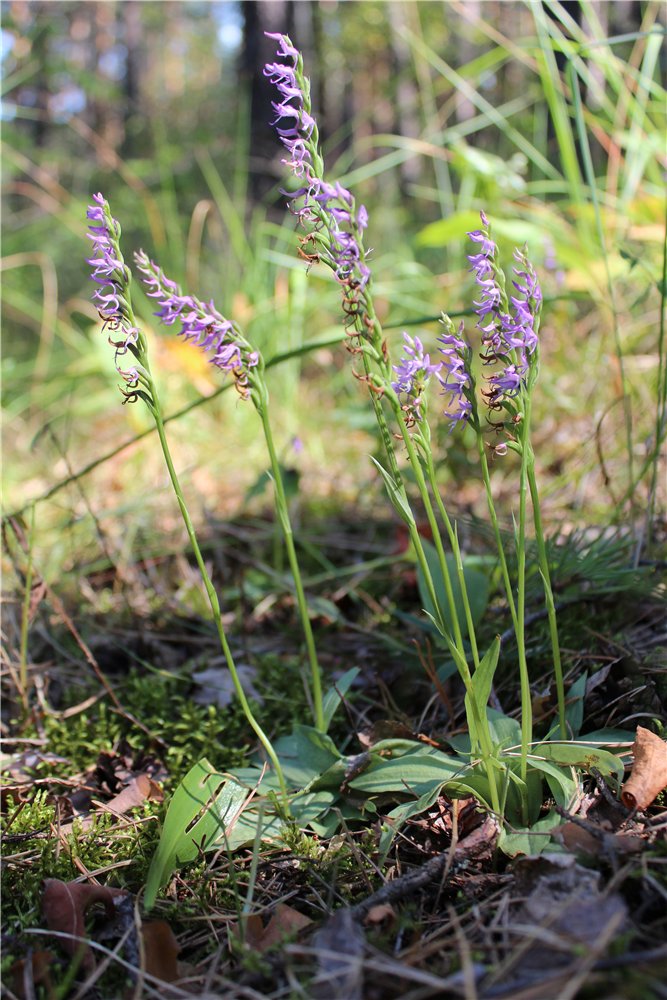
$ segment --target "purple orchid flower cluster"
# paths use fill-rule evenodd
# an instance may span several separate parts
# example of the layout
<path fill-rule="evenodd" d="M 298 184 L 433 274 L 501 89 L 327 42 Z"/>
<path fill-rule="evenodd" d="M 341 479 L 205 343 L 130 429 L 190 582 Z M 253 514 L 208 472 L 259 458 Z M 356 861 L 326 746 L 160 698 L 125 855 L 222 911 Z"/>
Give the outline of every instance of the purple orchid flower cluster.
<path fill-rule="evenodd" d="M 167 277 L 162 269 L 148 257 L 144 251 L 138 251 L 134 258 L 149 296 L 159 302 L 160 308 L 155 314 L 165 326 L 180 324 L 179 336 L 206 352 L 213 352 L 211 363 L 234 377 L 236 389 L 244 399 L 249 396 L 248 370 L 259 365 L 259 353 L 252 350 L 231 321 L 226 319 L 218 312 L 213 301 L 202 303 L 197 297 L 183 294 L 177 283 Z"/>
<path fill-rule="evenodd" d="M 483 364 L 501 363 L 502 369 L 487 377 L 488 388 L 482 393 L 489 409 L 501 409 L 504 401 L 515 398 L 525 386 L 531 366 L 537 357 L 538 338 L 537 333 L 542 294 L 536 274 L 524 251 L 516 250 L 513 286 L 516 293 L 507 299 L 504 276 L 497 263 L 497 247 L 490 235 L 488 218 L 481 212 L 482 229 L 467 233 L 480 250 L 468 256 L 481 296 L 474 302 L 483 348 L 481 356 Z M 450 420 L 450 429 L 469 420 L 475 411 L 474 382 L 471 371 L 472 351 L 464 336 L 464 323 L 456 332 L 450 318 L 443 315 L 445 333 L 438 338 L 442 360 L 432 363 L 420 340 L 404 333 L 404 355 L 393 369 L 397 376 L 391 387 L 403 397 L 402 407 L 410 426 L 422 418 L 424 389 L 431 376 L 435 376 L 448 400 L 445 416 Z"/>
<path fill-rule="evenodd" d="M 91 279 L 102 287 L 96 289 L 92 297 L 103 323 L 103 329 L 110 331 L 109 342 L 114 349 L 116 369 L 127 387 L 122 389 L 126 401 L 135 398 L 140 381 L 140 373 L 136 366 L 127 367 L 119 364 L 119 358 L 129 352 L 140 360 L 142 352 L 142 343 L 140 331 L 134 324 L 128 300 L 125 293 L 131 279 L 129 268 L 125 264 L 119 245 L 121 230 L 119 223 L 111 214 L 109 204 L 100 192 L 93 195 L 94 204 L 87 208 L 88 230 L 87 235 L 93 246 L 93 256 L 86 260 L 92 268 Z"/>
<path fill-rule="evenodd" d="M 542 300 L 542 294 L 536 274 L 524 251 L 516 249 L 513 255 L 518 266 L 514 268 L 515 279 L 512 283 L 517 294 L 511 296 L 508 301 L 497 260 L 497 247 L 490 235 L 488 218 L 481 212 L 482 229 L 468 233 L 471 240 L 480 246 L 478 252 L 468 256 L 481 296 L 474 304 L 478 316 L 477 329 L 481 332 L 483 348 L 482 359 L 484 364 L 502 363 L 503 369 L 487 377 L 489 387 L 484 394 L 490 408 L 500 408 L 502 401 L 516 396 L 524 385 L 538 345 L 537 326 Z"/>
<path fill-rule="evenodd" d="M 353 195 L 338 182 L 332 185 L 323 178 L 324 165 L 319 149 L 319 136 L 316 122 L 311 113 L 310 83 L 303 73 L 302 57 L 287 35 L 267 32 L 268 37 L 278 42 L 277 61 L 265 64 L 264 74 L 275 86 L 282 100 L 272 102 L 276 117 L 273 124 L 290 157 L 282 160 L 302 185 L 289 195 L 293 203 L 292 210 L 304 224 L 312 227 L 310 235 L 302 239 L 302 245 L 313 244 L 317 252 L 312 254 L 301 253 L 307 260 L 321 259 L 331 267 L 340 283 L 353 290 L 357 298 L 369 282 L 370 273 L 362 243 L 362 235 L 368 224 L 368 213 L 363 205 L 357 209 Z M 289 124 L 279 125 L 282 120 Z"/>

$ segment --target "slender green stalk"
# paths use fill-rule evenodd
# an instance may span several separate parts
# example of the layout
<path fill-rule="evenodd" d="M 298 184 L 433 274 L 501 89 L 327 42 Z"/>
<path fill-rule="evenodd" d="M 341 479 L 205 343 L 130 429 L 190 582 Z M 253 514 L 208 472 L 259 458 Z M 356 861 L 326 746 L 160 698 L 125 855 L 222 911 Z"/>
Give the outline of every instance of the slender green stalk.
<path fill-rule="evenodd" d="M 20 691 L 23 699 L 27 699 L 27 660 L 28 638 L 33 571 L 33 550 L 35 523 L 35 502 L 31 507 L 30 527 L 28 541 L 27 560 L 24 596 L 22 611 L 20 637 L 19 670 Z"/>
<path fill-rule="evenodd" d="M 564 740 L 568 738 L 565 709 L 565 691 L 556 613 L 545 541 L 542 526 L 540 502 L 535 472 L 534 458 L 532 450 L 529 444 L 529 460 L 527 468 L 528 481 L 530 490 L 539 566 L 543 583 L 552 650 L 554 672 L 556 681 L 559 722 L 561 736 Z"/>
<path fill-rule="evenodd" d="M 276 772 L 286 808 L 288 803 L 288 795 L 286 783 L 280 762 L 269 738 L 255 718 L 246 696 L 231 652 L 222 621 L 221 611 L 218 597 L 205 564 L 174 465 L 166 437 L 160 404 L 154 382 L 152 382 L 153 415 L 156 423 L 157 431 L 171 483 L 175 493 L 193 552 L 202 577 L 223 652 L 237 696 L 247 720 L 264 748 Z"/>
<path fill-rule="evenodd" d="M 396 416 L 422 501 L 427 517 L 438 556 L 439 564 L 445 588 L 446 595 L 452 621 L 452 626 L 455 643 L 462 657 L 466 657 L 449 570 L 447 565 L 439 529 L 426 483 L 421 463 L 397 401 L 392 401 Z"/>
<path fill-rule="evenodd" d="M 280 466 L 274 445 L 268 410 L 268 395 L 264 389 L 260 405 L 256 404 L 261 420 L 270 461 L 274 485 L 276 508 L 283 534 L 289 563 L 294 583 L 298 607 L 306 644 L 311 673 L 311 689 L 315 727 L 321 732 L 325 731 L 321 674 L 299 565 L 294 542 L 293 534 Z"/>
<path fill-rule="evenodd" d="M 494 502 L 490 478 L 490 472 L 481 430 L 478 426 L 476 433 L 478 451 L 490 518 L 499 558 L 507 602 L 515 632 L 517 631 L 517 614 L 515 600 L 501 533 Z"/>
<path fill-rule="evenodd" d="M 526 782 L 528 749 L 532 739 L 532 701 L 525 649 L 525 609 L 526 587 L 526 516 L 528 485 L 529 447 L 529 430 L 531 403 L 530 393 L 524 393 L 523 417 L 520 430 L 521 460 L 519 492 L 519 521 L 516 533 L 516 544 L 518 568 L 517 581 L 516 632 L 519 655 L 521 702 L 521 779 Z"/>
<path fill-rule="evenodd" d="M 467 629 L 475 668 L 479 667 L 479 655 L 475 631 L 464 572 L 460 547 L 457 533 L 452 524 L 438 488 L 432 454 L 430 448 L 425 448 L 423 453 L 429 482 L 439 511 L 448 535 L 456 563 L 457 575 L 460 591 L 462 598 Z"/>

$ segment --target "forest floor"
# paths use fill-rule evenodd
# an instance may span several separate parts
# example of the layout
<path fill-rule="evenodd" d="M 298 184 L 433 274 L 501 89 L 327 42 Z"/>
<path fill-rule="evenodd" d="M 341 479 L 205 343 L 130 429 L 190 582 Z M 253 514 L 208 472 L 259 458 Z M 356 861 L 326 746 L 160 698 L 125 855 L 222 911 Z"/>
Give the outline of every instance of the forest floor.
<path fill-rule="evenodd" d="M 613 783 L 595 774 L 582 777 L 577 799 L 545 847 L 509 858 L 497 850 L 498 822 L 471 799 L 440 798 L 400 830 L 383 865 L 378 854 L 378 821 L 361 826 L 345 824 L 328 840 L 305 830 L 285 829 L 284 845 L 250 845 L 230 855 L 223 849 L 176 870 L 151 913 L 142 913 L 142 891 L 170 793 L 192 764 L 204 756 L 221 771 L 244 763 L 253 744 L 252 734 L 231 695 L 212 626 L 207 620 L 193 563 L 180 554 L 123 567 L 102 566 L 59 593 L 32 574 L 29 659 L 21 666 L 22 594 L 5 599 L 2 808 L 4 995 L 11 998 L 207 997 L 336 1000 L 420 1000 L 431 997 L 528 1000 L 666 997 L 667 799 L 664 792 L 644 811 L 628 811 Z M 330 684 L 352 665 L 361 669 L 330 734 L 346 755 L 360 754 L 378 734 L 401 735 L 439 745 L 463 729 L 463 691 L 455 677 L 433 686 L 424 669 L 443 659 L 420 618 L 416 574 L 396 525 L 338 517 L 311 526 L 305 538 L 320 563 L 310 567 L 311 608 L 322 664 Z M 585 731 L 611 726 L 634 732 L 638 724 L 663 734 L 667 710 L 667 628 L 658 570 L 651 564 L 615 589 L 556 579 L 565 594 L 560 623 L 568 687 L 584 677 L 580 699 Z M 206 550 L 227 615 L 230 634 L 261 724 L 276 736 L 308 718 L 295 606 L 266 568 L 273 558 L 273 526 L 259 519 L 210 525 Z M 547 625 L 537 614 L 530 628 L 535 717 L 547 725 L 556 710 L 548 670 Z M 506 641 L 492 696 L 508 715 L 519 714 L 511 639 Z M 506 626 L 500 602 L 490 602 L 490 635 Z M 470 547 L 484 544 L 471 528 Z"/>

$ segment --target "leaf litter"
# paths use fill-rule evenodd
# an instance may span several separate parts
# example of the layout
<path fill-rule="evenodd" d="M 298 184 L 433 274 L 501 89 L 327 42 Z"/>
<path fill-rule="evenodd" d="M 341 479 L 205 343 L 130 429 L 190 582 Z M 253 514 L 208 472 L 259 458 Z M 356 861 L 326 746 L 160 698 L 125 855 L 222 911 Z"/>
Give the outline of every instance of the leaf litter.
<path fill-rule="evenodd" d="M 621 798 L 613 779 L 592 773 L 576 802 L 553 818 L 554 831 L 542 856 L 505 859 L 495 849 L 500 828 L 471 798 L 454 800 L 441 793 L 427 810 L 408 818 L 382 869 L 378 868 L 373 827 L 344 829 L 332 839 L 300 834 L 287 852 L 278 844 L 242 850 L 231 858 L 224 849 L 173 875 L 155 920 L 141 921 L 141 880 L 132 879 L 132 867 L 93 869 L 80 856 L 73 872 L 79 880 L 49 879 L 43 918 L 35 922 L 30 954 L 14 964 L 13 980 L 16 996 L 53 995 L 76 945 L 61 933 L 91 943 L 81 955 L 81 975 L 88 974 L 91 996 L 104 996 L 103 978 L 116 953 L 133 988 L 164 996 L 287 997 L 292 982 L 320 1000 L 390 1000 L 395 997 L 476 996 L 544 1000 L 604 989 L 604 983 L 639 981 L 646 996 L 667 959 L 662 868 L 667 817 L 660 803 L 665 743 L 658 735 L 638 726 L 633 771 Z M 43 843 L 75 844 L 77 824 L 105 815 L 110 826 L 102 835 L 121 850 L 124 831 L 141 827 L 143 816 L 160 808 L 161 787 L 168 775 L 162 743 L 149 739 L 147 721 L 139 739 L 106 748 L 85 771 L 67 771 L 67 757 L 50 752 L 47 741 L 9 755 L 12 804 L 6 807 L 5 862 L 9 874 L 37 863 Z M 397 710 L 392 693 L 400 691 L 401 661 L 385 653 L 382 678 L 365 667 L 356 685 L 366 704 L 361 711 L 347 698 L 348 731 L 361 733 L 358 769 L 344 779 L 350 782 L 363 773 L 368 751 L 385 739 L 415 739 L 436 748 L 455 731 L 462 696 L 450 680 L 444 681 L 451 720 L 443 725 L 441 700 L 419 719 Z M 589 674 L 580 702 L 590 728 L 622 724 L 627 705 L 626 661 L 607 658 L 601 645 L 602 669 Z M 368 648 L 368 664 L 379 660 L 371 630 L 340 636 L 333 629 L 330 666 L 342 673 L 341 656 Z M 57 806 L 58 822 L 24 829 L 20 803 L 30 808 L 36 773 L 48 800 Z M 653 680 L 631 701 L 635 712 L 655 708 Z M 100 634 L 85 646 L 101 667 L 104 644 Z M 603 717 L 596 717 L 623 687 L 626 693 Z M 239 940 L 238 898 L 251 908 L 241 919 L 243 934 Z M 206 649 L 198 638 L 192 658 L 205 663 Z M 118 696 L 116 709 L 127 721 L 133 718 Z M 261 646 L 263 622 L 257 622 L 252 640 Z M 508 705 L 507 686 L 500 685 L 495 694 Z M 170 649 L 155 629 L 153 646 Z M 553 700 L 547 691 L 543 708 L 553 712 Z M 14 943 L 10 928 L 4 946 Z"/>

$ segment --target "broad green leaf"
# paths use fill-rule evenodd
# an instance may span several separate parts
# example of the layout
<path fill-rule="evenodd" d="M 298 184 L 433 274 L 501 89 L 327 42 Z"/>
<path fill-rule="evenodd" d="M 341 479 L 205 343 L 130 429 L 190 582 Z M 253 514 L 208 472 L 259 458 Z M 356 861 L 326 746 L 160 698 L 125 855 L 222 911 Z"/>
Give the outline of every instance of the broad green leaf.
<path fill-rule="evenodd" d="M 487 576 L 478 570 L 464 563 L 463 574 L 474 626 L 479 623 L 487 608 L 489 596 L 489 582 Z M 445 585 L 437 552 L 434 546 L 423 540 L 423 546 L 437 597 L 447 630 L 452 633 L 453 620 L 446 594 Z M 456 617 L 464 634 L 466 630 L 466 623 L 462 596 L 458 578 L 455 556 L 448 552 L 445 557 L 453 593 Z M 430 617 L 436 622 L 438 615 L 429 595 L 421 569 L 418 566 L 418 584 L 422 606 Z"/>
<path fill-rule="evenodd" d="M 503 813 L 505 819 L 509 824 L 520 825 L 526 822 L 530 825 L 536 821 L 540 814 L 543 803 L 543 777 L 540 772 L 528 767 L 525 783 L 520 776 L 520 761 L 514 759 L 510 762 L 505 758 L 505 773 L 507 782 Z"/>
<path fill-rule="evenodd" d="M 558 805 L 564 808 L 568 808 L 576 792 L 578 785 L 571 772 L 567 773 L 555 763 L 530 755 L 528 759 L 529 766 L 545 774 L 551 791 Z"/>
<path fill-rule="evenodd" d="M 248 798 L 248 790 L 226 775 L 216 772 L 206 759 L 202 759 L 190 769 L 174 793 L 168 807 L 157 850 L 151 862 L 146 884 L 145 903 L 147 910 L 153 906 L 159 889 L 166 883 L 176 867 L 194 859 L 204 850 L 225 830 L 230 834 L 239 819 L 244 804 Z"/>
<path fill-rule="evenodd" d="M 280 738 L 274 743 L 274 749 L 281 763 L 286 780 L 294 788 L 302 790 L 339 760 L 341 756 L 331 738 L 312 727 L 303 725 L 296 725 L 291 734 Z"/>
<path fill-rule="evenodd" d="M 406 754 L 393 760 L 375 759 L 368 769 L 350 782 L 350 787 L 371 794 L 398 792 L 406 794 L 413 793 L 419 796 L 430 790 L 432 784 L 441 785 L 455 777 L 462 777 L 466 770 L 466 765 L 437 751 L 433 751 L 429 754 Z"/>
<path fill-rule="evenodd" d="M 498 846 L 507 856 L 514 857 L 521 854 L 528 855 L 535 855 L 540 853 L 549 845 L 552 830 L 559 826 L 562 821 L 556 812 L 550 812 L 549 814 L 529 827 L 511 831 L 502 830 L 498 841 Z"/>
<path fill-rule="evenodd" d="M 323 708 L 325 731 L 327 731 L 330 725 L 335 713 L 352 684 L 360 672 L 358 667 L 353 667 L 344 673 L 336 683 L 334 687 L 330 688 L 325 695 L 323 699 Z"/>
<path fill-rule="evenodd" d="M 533 756 L 539 756 L 560 765 L 580 768 L 588 772 L 593 768 L 599 770 L 601 774 L 616 777 L 619 783 L 623 778 L 624 766 L 618 757 L 607 750 L 594 748 L 576 743 L 565 743 L 547 742 L 535 747 L 531 754 L 531 762 L 535 761 Z"/>
<path fill-rule="evenodd" d="M 521 726 L 517 719 L 510 717 L 495 709 L 487 708 L 487 714 L 492 741 L 499 747 L 503 748 L 520 745 L 521 741 Z"/>
<path fill-rule="evenodd" d="M 465 210 L 428 224 L 417 235 L 416 240 L 417 246 L 436 248 L 441 248 L 453 242 L 460 242 L 463 233 L 479 229 L 480 222 L 478 213 Z M 519 218 L 508 220 L 494 217 L 493 224 L 494 233 L 508 239 L 516 245 L 529 244 L 537 246 L 544 235 L 537 224 Z"/>

